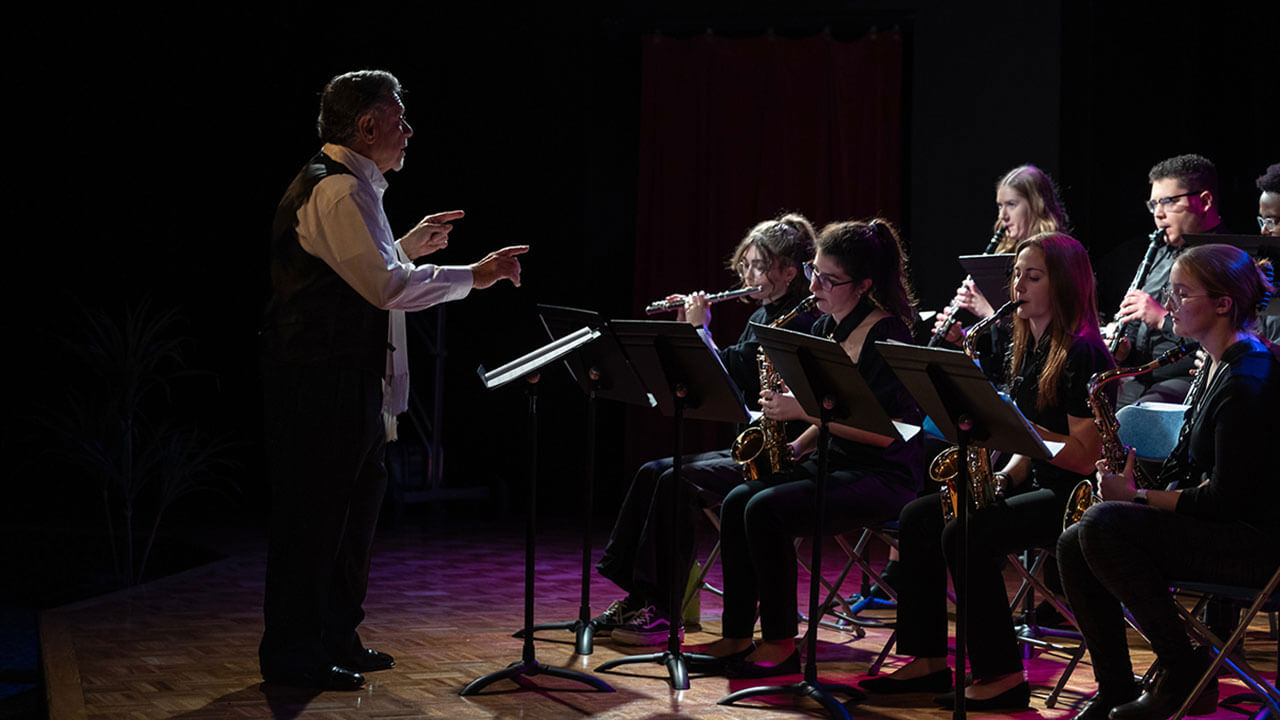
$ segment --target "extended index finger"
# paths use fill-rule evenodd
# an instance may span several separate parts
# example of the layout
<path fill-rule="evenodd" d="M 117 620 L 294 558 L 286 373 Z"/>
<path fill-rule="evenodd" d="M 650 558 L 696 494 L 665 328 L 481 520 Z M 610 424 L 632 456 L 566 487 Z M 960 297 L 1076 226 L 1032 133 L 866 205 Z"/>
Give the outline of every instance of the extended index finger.
<path fill-rule="evenodd" d="M 424 217 L 423 221 L 431 223 L 445 223 L 462 218 L 466 213 L 462 210 L 455 210 L 431 214 Z"/>
<path fill-rule="evenodd" d="M 531 247 L 527 245 L 521 245 L 517 246 L 511 246 L 505 247 L 495 252 L 494 254 L 501 257 L 509 257 L 527 253 Z"/>

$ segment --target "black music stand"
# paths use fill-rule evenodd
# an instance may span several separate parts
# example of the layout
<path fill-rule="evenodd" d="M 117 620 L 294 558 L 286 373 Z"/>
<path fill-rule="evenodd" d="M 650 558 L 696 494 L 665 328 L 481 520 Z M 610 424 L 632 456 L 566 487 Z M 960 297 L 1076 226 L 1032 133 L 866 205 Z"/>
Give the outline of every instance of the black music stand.
<path fill-rule="evenodd" d="M 668 321 L 614 321 L 611 326 L 645 385 L 649 388 L 663 414 L 673 417 L 673 467 L 669 522 L 675 533 L 673 544 L 679 546 L 681 525 L 675 521 L 682 509 L 682 445 L 683 419 L 687 417 L 745 424 L 749 416 L 740 390 L 727 373 L 719 358 L 688 323 Z M 666 652 L 613 659 L 596 669 L 603 672 L 625 664 L 656 662 L 666 666 L 673 689 L 682 690 L 689 688 L 688 671 L 680 646 L 681 602 L 684 585 L 681 568 L 672 563 L 668 602 L 669 636 Z"/>
<path fill-rule="evenodd" d="M 965 718 L 965 672 L 967 653 L 967 521 L 969 502 L 968 450 L 971 445 L 1008 452 L 1021 453 L 1036 459 L 1050 459 L 1063 445 L 1059 443 L 1046 443 L 1010 399 L 1000 394 L 973 360 L 960 351 L 937 348 L 929 348 L 878 341 L 877 348 L 927 415 L 932 418 L 945 438 L 958 446 L 960 473 L 956 481 L 957 529 L 960 538 L 953 577 L 956 597 L 956 654 L 954 719 Z"/>
<path fill-rule="evenodd" d="M 899 431 L 880 405 L 853 362 L 839 344 L 829 339 L 752 323 L 760 344 L 806 413 L 820 419 L 814 499 L 814 526 L 809 595 L 809 617 L 805 641 L 808 647 L 802 681 L 786 685 L 758 686 L 736 691 L 717 702 L 729 706 L 749 697 L 773 695 L 791 695 L 811 698 L 819 702 L 831 717 L 848 720 L 850 715 L 845 705 L 836 701 L 832 695 L 839 693 L 850 698 L 849 703 L 866 700 L 865 693 L 849 685 L 823 683 L 818 680 L 816 663 L 817 633 L 821 611 L 819 602 L 823 533 L 823 512 L 830 432 L 829 423 L 833 421 L 887 436 L 899 436 Z"/>
<path fill-rule="evenodd" d="M 576 620 L 534 625 L 531 630 L 568 630 L 575 633 L 575 654 L 592 655 L 594 634 L 597 628 L 593 623 L 590 605 L 593 493 L 595 479 L 596 421 L 596 399 L 601 398 L 648 406 L 652 406 L 652 400 L 603 317 L 593 311 L 539 304 L 540 317 L 551 339 L 564 338 L 584 325 L 601 332 L 599 339 L 581 347 L 567 356 L 564 361 L 569 372 L 587 394 L 586 447 L 586 466 L 583 489 L 583 530 L 581 595 L 579 615 Z M 522 638 L 525 632 L 523 628 L 514 635 Z"/>
<path fill-rule="evenodd" d="M 467 684 L 459 693 L 463 696 L 474 695 L 495 681 L 542 674 L 569 679 L 589 685 L 600 691 L 613 692 L 613 687 L 590 675 L 573 669 L 544 665 L 536 660 L 532 633 L 535 591 L 534 574 L 536 535 L 537 428 L 537 385 L 540 369 L 598 338 L 601 333 L 589 327 L 583 328 L 489 372 L 480 365 L 478 372 L 487 389 L 495 389 L 518 379 L 526 380 L 525 389 L 528 399 L 530 475 L 528 485 L 528 503 L 525 548 L 525 574 L 524 641 L 521 660 L 513 663 L 501 670 L 487 674 Z"/>
<path fill-rule="evenodd" d="M 964 255 L 958 257 L 958 262 L 972 278 L 979 291 L 986 297 L 993 307 L 999 307 L 1008 296 L 1010 274 L 1015 258 L 1011 252 L 1002 254 Z"/>

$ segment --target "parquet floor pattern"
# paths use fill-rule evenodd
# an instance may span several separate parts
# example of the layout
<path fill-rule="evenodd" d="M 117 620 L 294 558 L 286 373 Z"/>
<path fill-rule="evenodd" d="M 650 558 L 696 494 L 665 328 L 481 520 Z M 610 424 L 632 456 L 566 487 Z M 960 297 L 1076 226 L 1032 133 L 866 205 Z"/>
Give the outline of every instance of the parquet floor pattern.
<path fill-rule="evenodd" d="M 52 720 L 187 718 L 348 718 L 549 719 L 573 718 L 718 720 L 736 718 L 822 717 L 817 705 L 810 700 L 765 699 L 751 707 L 723 707 L 715 702 L 729 692 L 756 683 L 695 676 L 688 691 L 672 692 L 661 665 L 632 665 L 598 676 L 616 688 L 614 693 L 593 692 L 571 682 L 542 675 L 529 679 L 527 690 L 503 680 L 478 696 L 463 698 L 456 693 L 465 683 L 521 659 L 521 641 L 510 636 L 521 625 L 523 604 L 523 530 L 519 527 L 461 526 L 445 530 L 401 530 L 379 539 L 362 635 L 368 645 L 395 654 L 398 667 L 369 675 L 368 686 L 354 693 L 320 693 L 267 687 L 261 683 L 256 662 L 265 552 L 249 552 L 127 591 L 48 611 L 41 617 L 41 638 Z M 578 607 L 581 550 L 576 529 L 549 527 L 538 534 L 536 622 L 575 619 Z M 838 631 L 819 632 L 819 673 L 822 681 L 856 683 L 885 640 L 885 631 L 873 631 L 860 640 Z M 1044 700 L 1066 662 L 1062 657 L 1039 655 L 1027 664 L 1034 695 L 1032 707 L 1015 718 L 1066 719 L 1093 688 L 1087 664 L 1078 669 L 1057 709 L 1045 709 Z M 540 662 L 589 671 L 629 650 L 598 639 L 593 655 L 575 658 L 569 632 L 547 632 L 535 646 Z M 858 705 L 854 717 L 947 719 L 951 712 L 898 700 Z M 720 599 L 704 592 L 702 615 L 706 632 L 688 634 L 687 646 L 715 639 L 719 627 Z M 1250 659 L 1274 680 L 1274 643 L 1261 638 L 1266 628 L 1259 624 L 1250 643 Z M 592 610 L 599 613 L 617 593 L 610 583 L 595 578 L 592 585 Z M 1144 668 L 1151 658 L 1135 640 L 1135 664 Z M 1220 707 L 1216 718 L 1241 718 L 1242 714 Z M 802 571 L 801 606 L 808 602 Z M 834 577 L 834 553 L 826 573 Z M 1224 682 L 1224 697 L 1235 686 Z"/>

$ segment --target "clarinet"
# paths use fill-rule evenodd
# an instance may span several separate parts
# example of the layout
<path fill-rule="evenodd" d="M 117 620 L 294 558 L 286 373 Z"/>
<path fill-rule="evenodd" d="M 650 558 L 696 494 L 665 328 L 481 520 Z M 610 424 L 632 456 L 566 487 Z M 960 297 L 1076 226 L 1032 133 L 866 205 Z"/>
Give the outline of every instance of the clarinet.
<path fill-rule="evenodd" d="M 942 344 L 955 320 L 955 316 L 959 309 L 958 303 L 953 300 L 943 311 L 943 322 L 931 337 L 928 343 L 927 347 L 936 347 Z M 982 254 L 989 254 L 994 252 L 1006 233 L 1006 228 L 1001 227 L 990 239 Z M 971 274 L 965 280 L 962 285 L 972 280 Z"/>
<path fill-rule="evenodd" d="M 1159 228 L 1150 234 L 1149 239 L 1150 244 L 1144 257 L 1138 268 L 1132 281 L 1126 293 L 1140 288 L 1145 281 L 1156 252 L 1165 244 L 1165 228 Z M 1127 335 L 1128 323 L 1122 324 L 1118 322 L 1121 314 L 1118 309 L 1112 322 L 1116 324 L 1114 334 L 1108 346 L 1109 350 L 1114 356 L 1123 338 Z"/>

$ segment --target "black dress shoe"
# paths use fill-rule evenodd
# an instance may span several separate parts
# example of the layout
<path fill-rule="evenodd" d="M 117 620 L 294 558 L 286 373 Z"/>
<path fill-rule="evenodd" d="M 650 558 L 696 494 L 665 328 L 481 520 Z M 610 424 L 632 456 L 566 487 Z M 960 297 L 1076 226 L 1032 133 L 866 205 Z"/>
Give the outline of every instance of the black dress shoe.
<path fill-rule="evenodd" d="M 726 669 L 726 675 L 731 678 L 748 679 L 753 679 L 800 673 L 801 669 L 799 650 L 796 650 L 783 661 L 775 665 L 768 665 L 744 660 L 740 660 L 729 665 Z"/>
<path fill-rule="evenodd" d="M 396 663 L 392 655 L 367 648 L 363 648 L 349 656 L 339 659 L 339 666 L 358 672 L 371 672 L 389 669 L 394 667 Z"/>
<path fill-rule="evenodd" d="M 1200 678 L 1207 664 L 1198 664 L 1199 671 L 1192 667 L 1179 672 L 1168 668 L 1162 669 L 1157 675 L 1150 689 L 1140 695 L 1136 700 L 1114 707 L 1108 716 L 1111 720 L 1162 720 L 1173 715 L 1183 703 Z M 1188 710 L 1188 715 L 1204 715 L 1213 713 L 1217 709 L 1218 693 L 1216 677 L 1205 689 Z"/>
<path fill-rule="evenodd" d="M 684 657 L 687 671 L 691 673 L 710 675 L 725 675 L 730 666 L 743 661 L 750 653 L 754 651 L 756 646 L 753 644 L 744 650 L 723 656 L 715 656 L 702 653 L 685 653 Z"/>
<path fill-rule="evenodd" d="M 1014 710 L 1023 709 L 1029 706 L 1030 698 L 1030 691 L 1028 682 L 1024 681 L 991 698 L 981 699 L 965 698 L 965 710 Z M 935 702 L 947 709 L 954 709 L 956 701 L 956 692 L 962 692 L 961 689 L 935 696 Z"/>
<path fill-rule="evenodd" d="M 1099 696 L 1096 696 L 1085 703 L 1082 707 L 1070 720 L 1108 720 L 1110 710 L 1116 705 Z"/>
<path fill-rule="evenodd" d="M 262 674 L 265 682 L 277 685 L 324 690 L 347 691 L 358 690 L 365 682 L 364 675 L 336 665 L 325 667 L 318 667 L 310 669 L 264 669 Z"/>
<path fill-rule="evenodd" d="M 925 692 L 941 693 L 951 689 L 953 672 L 949 669 L 943 669 L 923 676 L 907 679 L 899 679 L 889 676 L 870 678 L 858 682 L 859 687 L 867 691 L 879 694 L 899 694 Z"/>

